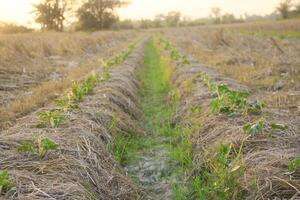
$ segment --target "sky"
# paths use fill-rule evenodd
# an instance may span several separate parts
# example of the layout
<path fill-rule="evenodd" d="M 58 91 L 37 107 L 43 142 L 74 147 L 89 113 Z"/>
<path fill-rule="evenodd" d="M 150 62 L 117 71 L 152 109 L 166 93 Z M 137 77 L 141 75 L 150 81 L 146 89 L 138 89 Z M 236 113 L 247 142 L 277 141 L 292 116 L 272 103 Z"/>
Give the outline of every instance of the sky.
<path fill-rule="evenodd" d="M 275 7 L 282 1 L 280 0 L 131 0 L 131 4 L 125 8 L 120 9 L 118 12 L 122 19 L 128 18 L 133 19 L 148 18 L 152 18 L 156 15 L 162 13 L 166 13 L 170 11 L 179 11 L 184 14 L 182 15 L 189 16 L 192 18 L 197 18 L 204 17 L 208 16 L 212 7 L 218 7 L 222 8 L 223 12 L 227 12 L 234 13 L 237 17 L 246 12 L 249 14 L 262 14 L 260 15 L 268 14 L 274 11 Z M 24 24 L 28 25 L 32 24 L 33 20 L 33 15 L 29 13 L 32 11 L 32 4 L 39 2 L 41 0 L 0 0 L 0 21 L 7 21 L 14 22 L 20 24 Z"/>

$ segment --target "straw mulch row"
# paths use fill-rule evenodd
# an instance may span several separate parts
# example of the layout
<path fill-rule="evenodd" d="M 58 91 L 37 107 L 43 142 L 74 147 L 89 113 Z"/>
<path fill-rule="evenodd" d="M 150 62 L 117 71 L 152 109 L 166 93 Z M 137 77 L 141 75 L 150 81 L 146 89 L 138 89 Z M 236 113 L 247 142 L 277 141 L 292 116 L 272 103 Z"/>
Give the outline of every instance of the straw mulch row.
<path fill-rule="evenodd" d="M 16 199 L 55 199 L 59 200 L 66 199 L 78 200 L 87 199 L 135 199 L 137 195 L 138 190 L 131 180 L 124 175 L 122 171 L 114 160 L 110 149 L 114 142 L 114 134 L 143 134 L 136 121 L 141 117 L 141 113 L 138 107 L 139 102 L 137 98 L 138 84 L 135 73 L 138 67 L 142 66 L 144 42 L 141 42 L 125 62 L 113 68 L 110 72 L 110 79 L 101 83 L 97 84 L 92 95 L 87 96 L 80 105 L 80 109 L 71 111 L 66 113 L 67 121 L 58 128 L 37 128 L 36 125 L 39 121 L 37 114 L 45 110 L 55 109 L 54 105 L 41 109 L 34 113 L 21 119 L 15 126 L 1 133 L 0 144 L 0 170 L 7 169 L 14 184 L 18 192 L 14 195 Z M 37 155 L 20 153 L 16 149 L 17 146 L 25 141 L 31 140 L 34 135 L 40 135 L 49 138 L 59 144 L 59 149 L 48 153 L 44 159 L 39 159 Z"/>
<path fill-rule="evenodd" d="M 205 72 L 216 83 L 222 83 L 226 84 L 232 89 L 240 91 L 250 91 L 249 88 L 239 84 L 235 81 L 227 78 L 217 73 L 212 69 L 200 64 L 196 61 L 192 61 L 191 65 L 183 65 L 177 62 L 172 84 L 180 91 L 180 105 L 175 118 L 175 121 L 185 127 L 190 127 L 196 123 L 201 123 L 201 128 L 194 129 L 192 138 L 194 158 L 194 163 L 200 170 L 206 162 L 205 158 L 212 156 L 216 152 L 212 151 L 220 144 L 231 144 L 238 151 L 242 143 L 242 162 L 244 163 L 245 171 L 244 175 L 239 178 L 242 189 L 246 194 L 247 199 L 278 199 L 300 198 L 300 172 L 299 168 L 293 172 L 288 171 L 288 163 L 295 158 L 300 155 L 300 116 L 290 110 L 276 109 L 267 106 L 260 115 L 251 115 L 232 118 L 225 114 L 212 114 L 209 105 L 213 97 L 202 80 L 200 73 Z M 289 127 L 285 130 L 264 130 L 263 133 L 249 136 L 243 132 L 243 125 L 248 122 L 252 122 L 262 117 L 269 122 L 285 124 Z M 194 108 L 200 108 L 200 113 L 190 112 Z M 187 82 L 192 82 L 192 84 L 187 84 Z M 254 99 L 256 97 L 249 97 Z"/>

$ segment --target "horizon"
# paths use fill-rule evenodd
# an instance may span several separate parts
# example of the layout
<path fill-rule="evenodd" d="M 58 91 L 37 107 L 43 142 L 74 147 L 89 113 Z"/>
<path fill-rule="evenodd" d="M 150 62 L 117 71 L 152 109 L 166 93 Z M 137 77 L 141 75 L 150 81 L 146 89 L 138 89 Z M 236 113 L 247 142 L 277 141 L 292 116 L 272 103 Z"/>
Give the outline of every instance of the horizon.
<path fill-rule="evenodd" d="M 212 7 L 219 7 L 222 9 L 222 13 L 233 13 L 236 17 L 240 17 L 246 13 L 250 15 L 268 15 L 275 11 L 276 6 L 282 1 L 280 0 L 265 0 L 262 4 L 260 0 L 204 0 L 200 2 L 199 0 L 151 0 L 131 0 L 131 3 L 127 7 L 118 9 L 118 13 L 121 19 L 130 19 L 134 20 L 143 19 L 153 19 L 158 14 L 165 14 L 171 11 L 178 11 L 184 16 L 194 19 L 208 17 Z M 39 0 L 25 0 L 21 1 L 17 0 L 0 0 L 0 21 L 13 23 L 30 26 L 36 26 L 34 20 L 34 16 L 31 12 L 33 8 L 32 5 L 41 1 Z"/>

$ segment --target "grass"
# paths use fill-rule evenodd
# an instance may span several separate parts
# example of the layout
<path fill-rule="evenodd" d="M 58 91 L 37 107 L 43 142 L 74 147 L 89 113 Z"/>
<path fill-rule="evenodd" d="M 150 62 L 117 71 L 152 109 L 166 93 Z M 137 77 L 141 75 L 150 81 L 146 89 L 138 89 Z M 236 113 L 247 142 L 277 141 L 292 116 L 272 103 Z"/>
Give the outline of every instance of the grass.
<path fill-rule="evenodd" d="M 194 178 L 193 183 L 194 199 L 204 200 L 209 199 L 220 199 L 225 200 L 240 199 L 244 199 L 244 194 L 242 189 L 239 183 L 239 178 L 243 176 L 244 172 L 244 168 L 240 158 L 240 152 L 235 152 L 230 145 L 221 144 L 214 150 L 215 153 L 206 157 L 204 166 L 201 170 L 199 175 Z"/>
<path fill-rule="evenodd" d="M 7 170 L 1 170 L 0 173 L 0 196 L 3 195 L 5 195 L 14 185 L 12 181 L 10 179 L 9 174 Z"/>
<path fill-rule="evenodd" d="M 112 148 L 114 157 L 117 162 L 122 166 L 125 166 L 135 158 L 136 152 L 144 150 L 149 148 L 153 145 L 153 141 L 150 139 L 145 140 L 144 137 L 136 136 L 132 135 L 118 134 L 115 138 L 115 142 Z"/>

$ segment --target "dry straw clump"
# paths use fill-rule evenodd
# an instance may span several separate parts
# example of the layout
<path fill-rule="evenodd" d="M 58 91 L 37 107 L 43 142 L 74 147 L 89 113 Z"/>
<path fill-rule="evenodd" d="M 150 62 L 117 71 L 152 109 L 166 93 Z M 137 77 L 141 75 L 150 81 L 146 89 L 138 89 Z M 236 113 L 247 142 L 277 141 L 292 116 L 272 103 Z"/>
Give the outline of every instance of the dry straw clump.
<path fill-rule="evenodd" d="M 112 199 L 136 199 L 138 192 L 137 188 L 123 173 L 113 158 L 109 148 L 114 142 L 113 134 L 143 134 L 136 120 L 142 116 L 138 107 L 137 92 L 139 86 L 135 74 L 136 69 L 141 66 L 143 57 L 141 52 L 145 42 L 141 42 L 125 62 L 116 67 L 110 71 L 110 79 L 95 86 L 93 95 L 87 96 L 80 105 L 80 109 L 66 112 L 66 122 L 58 128 L 37 128 L 36 125 L 39 120 L 36 115 L 45 109 L 40 109 L 31 115 L 23 118 L 14 126 L 7 130 L 1 133 L 0 146 L 0 169 L 7 169 L 16 188 L 16 194 L 19 199 Z M 44 159 L 40 159 L 32 154 L 22 153 L 17 152 L 16 147 L 25 141 L 31 141 L 34 134 L 49 138 L 59 144 L 59 149 L 49 152 Z"/>

